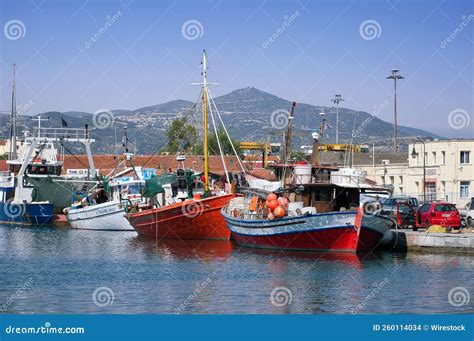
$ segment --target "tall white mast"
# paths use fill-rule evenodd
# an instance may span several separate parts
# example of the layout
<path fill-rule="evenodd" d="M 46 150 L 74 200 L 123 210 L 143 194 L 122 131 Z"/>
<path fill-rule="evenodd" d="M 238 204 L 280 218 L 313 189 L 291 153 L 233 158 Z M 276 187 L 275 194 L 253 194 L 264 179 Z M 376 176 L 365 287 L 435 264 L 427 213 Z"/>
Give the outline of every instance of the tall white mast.
<path fill-rule="evenodd" d="M 11 138 L 10 155 L 10 159 L 16 159 L 17 157 L 16 134 L 16 123 L 17 119 L 16 100 L 16 64 L 13 64 L 13 72 L 12 95 L 12 99 L 11 122 Z"/>

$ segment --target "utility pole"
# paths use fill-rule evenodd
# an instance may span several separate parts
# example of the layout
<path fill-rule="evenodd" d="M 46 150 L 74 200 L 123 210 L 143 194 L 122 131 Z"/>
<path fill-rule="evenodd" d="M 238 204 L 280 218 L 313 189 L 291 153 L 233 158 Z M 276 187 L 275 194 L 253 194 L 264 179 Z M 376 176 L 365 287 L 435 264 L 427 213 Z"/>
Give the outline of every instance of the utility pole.
<path fill-rule="evenodd" d="M 336 144 L 340 143 L 339 142 L 339 103 L 344 100 L 341 95 L 336 94 L 335 96 L 331 101 L 336 104 Z"/>
<path fill-rule="evenodd" d="M 405 78 L 399 74 L 399 70 L 397 69 L 392 69 L 391 71 L 391 75 L 386 78 L 389 79 L 393 79 L 394 81 L 394 134 L 393 138 L 394 142 L 394 153 L 398 153 L 398 147 L 397 126 L 397 80 Z"/>

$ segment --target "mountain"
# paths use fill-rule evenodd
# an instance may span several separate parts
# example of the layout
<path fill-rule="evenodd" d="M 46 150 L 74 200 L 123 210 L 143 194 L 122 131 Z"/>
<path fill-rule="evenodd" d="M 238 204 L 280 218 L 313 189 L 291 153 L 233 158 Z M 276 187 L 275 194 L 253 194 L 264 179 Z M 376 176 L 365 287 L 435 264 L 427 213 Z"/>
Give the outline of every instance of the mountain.
<path fill-rule="evenodd" d="M 173 101 L 132 110 L 112 110 L 114 125 L 101 129 L 92 130 L 91 135 L 96 141 L 93 146 L 94 153 L 113 153 L 116 148 L 120 149 L 123 128 L 126 124 L 130 143 L 135 146 L 137 154 L 150 154 L 166 146 L 165 130 L 175 118 L 181 116 L 189 116 L 191 121 L 199 126 L 201 114 L 192 114 L 196 104 L 185 100 L 173 100 Z M 237 140 L 256 141 L 269 140 L 280 143 L 292 102 L 252 87 L 246 87 L 215 98 L 215 102 L 231 136 Z M 378 118 L 376 113 L 388 109 L 387 101 L 378 108 L 373 108 L 375 114 L 343 108 L 339 108 L 340 130 L 340 142 L 349 143 L 354 132 L 353 143 L 375 143 L 378 149 L 389 149 L 391 145 L 391 137 L 393 125 Z M 294 135 L 293 148 L 298 149 L 300 145 L 311 144 L 311 132 L 319 128 L 321 117 L 319 113 L 324 112 L 329 127 L 325 131 L 324 142 L 335 142 L 336 107 L 317 106 L 301 103 L 297 103 L 294 115 L 293 128 Z M 68 126 L 80 128 L 87 124 L 92 128 L 94 127 L 94 114 L 79 112 L 48 112 L 41 115 L 50 119 L 42 123 L 42 127 L 61 127 L 61 117 L 67 122 Z M 402 126 L 398 126 L 401 149 L 406 149 L 407 145 L 414 137 L 439 138 L 439 136 L 423 130 Z M 0 117 L 1 128 L 0 137 L 4 139 L 9 135 L 9 115 L 3 113 Z M 24 115 L 18 117 L 18 132 L 29 129 L 34 125 L 31 121 L 32 117 Z"/>

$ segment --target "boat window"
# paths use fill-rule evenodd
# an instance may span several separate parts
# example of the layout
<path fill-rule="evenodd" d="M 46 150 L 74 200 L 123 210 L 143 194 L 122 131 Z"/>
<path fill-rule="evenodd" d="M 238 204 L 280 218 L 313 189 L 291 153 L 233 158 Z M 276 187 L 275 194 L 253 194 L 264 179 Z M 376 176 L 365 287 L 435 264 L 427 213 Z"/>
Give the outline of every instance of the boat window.
<path fill-rule="evenodd" d="M 320 201 L 327 202 L 332 200 L 332 192 L 333 192 L 331 188 L 321 188 L 323 189 L 318 189 L 314 191 L 314 201 Z"/>
<path fill-rule="evenodd" d="M 130 185 L 129 188 L 129 192 L 127 193 L 132 194 L 139 194 L 141 193 L 141 189 L 139 185 Z"/>

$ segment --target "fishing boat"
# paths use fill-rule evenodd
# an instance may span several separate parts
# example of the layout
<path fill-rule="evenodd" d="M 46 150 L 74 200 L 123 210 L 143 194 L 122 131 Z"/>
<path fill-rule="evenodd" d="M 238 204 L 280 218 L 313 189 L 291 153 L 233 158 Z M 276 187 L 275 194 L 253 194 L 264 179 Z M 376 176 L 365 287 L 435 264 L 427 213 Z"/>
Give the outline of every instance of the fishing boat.
<path fill-rule="evenodd" d="M 223 207 L 236 195 L 232 193 L 225 193 L 222 188 L 210 190 L 209 156 L 208 147 L 208 107 L 209 107 L 214 129 L 217 137 L 217 130 L 214 118 L 215 113 L 223 122 L 208 89 L 206 52 L 203 51 L 202 60 L 203 74 L 202 91 L 204 168 L 202 175 L 192 170 L 180 169 L 174 174 L 167 174 L 163 177 L 152 178 L 145 186 L 162 187 L 147 195 L 153 199 L 149 208 L 139 208 L 135 211 L 130 212 L 127 216 L 134 229 L 141 235 L 152 237 L 156 239 L 195 239 L 228 240 L 231 235 L 220 212 Z M 176 187 L 185 187 L 181 194 L 186 193 L 184 196 L 179 193 L 168 194 L 165 187 L 170 185 L 174 175 L 178 181 L 185 185 Z M 226 167 L 220 143 L 218 138 L 219 148 L 227 179 L 227 184 L 231 183 Z M 202 184 L 202 193 L 194 191 L 194 184 Z M 227 139 L 232 143 L 226 129 Z"/>
<path fill-rule="evenodd" d="M 53 215 L 53 204 L 47 202 L 39 202 L 23 200 L 20 200 L 16 194 L 16 188 L 15 177 L 13 173 L 9 171 L 4 172 L 0 172 L 0 222 L 27 225 L 40 225 L 50 223 Z"/>
<path fill-rule="evenodd" d="M 14 63 L 13 68 L 12 101 L 12 105 L 10 125 L 10 149 L 8 156 L 7 164 L 9 164 L 9 170 L 0 172 L 0 222 L 6 223 L 25 224 L 46 224 L 50 222 L 52 218 L 54 205 L 48 201 L 37 200 L 30 195 L 24 193 L 24 180 L 25 174 L 33 169 L 38 172 L 48 172 L 52 170 L 48 167 L 54 162 L 54 157 L 47 148 L 35 149 L 35 155 L 33 158 L 31 150 L 27 157 L 23 152 L 18 158 L 17 143 L 16 122 L 17 118 L 16 103 L 16 82 L 15 78 L 16 70 L 16 66 Z M 25 138 L 24 143 L 31 143 Z M 38 165 L 34 162 L 39 160 L 41 161 Z M 15 164 L 17 165 L 15 173 Z M 23 147 L 22 151 L 26 151 Z"/>
<path fill-rule="evenodd" d="M 141 193 L 145 182 L 141 167 L 136 169 L 132 162 L 133 156 L 128 150 L 124 154 L 124 158 L 116 168 L 123 167 L 127 161 L 131 166 L 120 172 L 115 174 L 115 169 L 105 177 L 104 182 L 77 202 L 73 203 L 71 207 L 64 209 L 64 212 L 72 228 L 90 230 L 123 231 L 135 231 L 125 216 L 128 207 L 134 207 L 139 205 L 141 201 Z M 133 171 L 133 176 L 123 176 L 123 175 Z M 108 180 L 112 173 L 116 176 Z"/>
<path fill-rule="evenodd" d="M 289 168 L 292 180 L 280 192 L 283 203 L 289 201 L 285 214 L 277 217 L 270 212 L 265 196 L 261 197 L 261 191 L 255 196 L 250 195 L 247 199 L 232 199 L 228 206 L 222 208 L 222 214 L 232 235 L 236 242 L 244 246 L 290 250 L 319 251 L 348 251 L 352 252 L 371 251 L 377 247 L 389 243 L 393 236 L 391 229 L 396 226 L 393 220 L 378 214 L 370 202 L 360 202 L 360 194 L 368 190 L 375 189 L 373 185 L 356 182 L 356 180 L 340 181 L 348 176 L 348 170 L 337 171 L 332 167 L 316 167 L 306 164 L 284 165 Z M 306 175 L 301 168 L 307 171 Z"/>
<path fill-rule="evenodd" d="M 272 165 L 275 174 L 281 179 L 282 187 L 278 190 L 280 197 L 273 193 L 262 195 L 262 190 L 249 192 L 247 198 L 238 198 L 231 200 L 229 204 L 222 209 L 222 214 L 236 242 L 244 246 L 288 250 L 321 251 L 345 251 L 354 252 L 374 250 L 377 246 L 389 242 L 392 237 L 391 228 L 395 226 L 394 220 L 378 215 L 370 203 L 361 203 L 360 194 L 378 187 L 367 180 L 363 174 L 357 170 L 319 165 L 319 139 L 324 129 L 322 124 L 319 134 L 313 134 L 313 153 L 312 162 L 285 163 Z M 289 152 L 291 144 L 291 125 L 289 125 L 286 137 L 285 161 L 289 160 Z M 289 121 L 292 122 L 293 110 Z"/>

